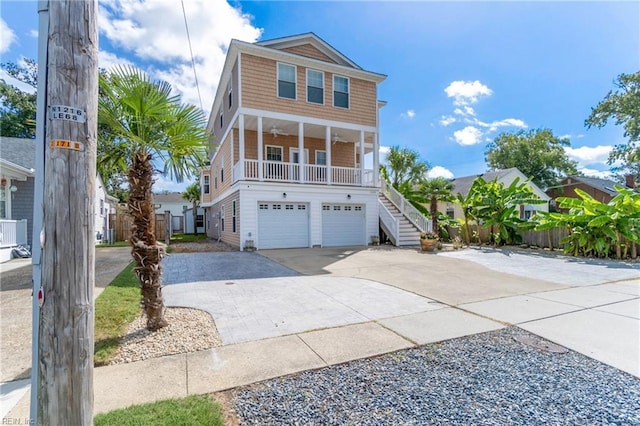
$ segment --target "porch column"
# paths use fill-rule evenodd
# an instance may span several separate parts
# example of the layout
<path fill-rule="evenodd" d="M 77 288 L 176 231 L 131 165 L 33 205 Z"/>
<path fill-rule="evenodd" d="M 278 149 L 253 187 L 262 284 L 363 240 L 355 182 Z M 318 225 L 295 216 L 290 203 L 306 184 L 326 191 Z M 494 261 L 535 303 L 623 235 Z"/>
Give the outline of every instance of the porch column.
<path fill-rule="evenodd" d="M 304 123 L 299 121 L 298 126 L 298 142 L 299 174 L 299 182 L 304 184 L 305 180 L 305 166 L 304 143 Z"/>
<path fill-rule="evenodd" d="M 365 184 L 364 179 L 365 175 L 364 170 L 364 155 L 365 149 L 364 145 L 365 139 L 363 130 L 361 130 L 360 133 L 359 158 L 360 156 L 360 169 L 359 173 L 360 177 L 360 186 L 364 186 Z"/>
<path fill-rule="evenodd" d="M 379 152 L 378 133 L 374 133 L 373 138 L 373 185 L 378 188 L 379 185 Z"/>
<path fill-rule="evenodd" d="M 257 143 L 258 175 L 258 181 L 264 181 L 263 172 L 263 120 L 262 116 L 257 116 Z"/>
<path fill-rule="evenodd" d="M 326 182 L 330 185 L 332 180 L 331 161 L 331 127 L 327 125 L 325 133 L 325 140 L 326 162 Z"/>
<path fill-rule="evenodd" d="M 245 136 L 244 131 L 245 133 L 244 122 L 244 114 L 240 114 L 238 118 L 239 132 L 239 160 L 240 164 L 239 171 L 240 177 L 239 175 L 239 180 L 244 180 L 245 176 Z"/>

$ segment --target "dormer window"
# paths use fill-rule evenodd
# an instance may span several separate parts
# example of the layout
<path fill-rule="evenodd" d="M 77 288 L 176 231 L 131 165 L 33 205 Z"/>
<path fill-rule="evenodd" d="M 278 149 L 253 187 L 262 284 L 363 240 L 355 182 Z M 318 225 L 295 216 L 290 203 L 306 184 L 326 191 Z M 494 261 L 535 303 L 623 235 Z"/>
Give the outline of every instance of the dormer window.
<path fill-rule="evenodd" d="M 308 69 L 307 72 L 307 102 L 319 104 L 324 104 L 324 72 Z"/>
<path fill-rule="evenodd" d="M 333 89 L 334 107 L 349 108 L 349 78 L 345 77 L 334 75 L 333 80 Z"/>
<path fill-rule="evenodd" d="M 296 99 L 296 67 L 288 64 L 278 63 L 277 77 L 278 79 L 278 97 L 282 98 L 291 99 Z"/>

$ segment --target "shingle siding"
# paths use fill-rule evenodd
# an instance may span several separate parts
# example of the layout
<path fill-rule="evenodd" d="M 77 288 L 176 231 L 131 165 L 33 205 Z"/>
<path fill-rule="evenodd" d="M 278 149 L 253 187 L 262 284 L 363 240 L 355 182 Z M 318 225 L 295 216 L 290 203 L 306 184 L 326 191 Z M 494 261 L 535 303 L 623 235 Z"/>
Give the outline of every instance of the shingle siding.
<path fill-rule="evenodd" d="M 27 232 L 28 244 L 32 245 L 33 225 L 33 214 L 34 192 L 34 178 L 29 178 L 25 181 L 19 181 L 13 180 L 11 184 L 17 186 L 17 191 L 11 193 L 12 200 L 11 201 L 11 218 L 14 220 L 18 220 L 27 219 Z"/>

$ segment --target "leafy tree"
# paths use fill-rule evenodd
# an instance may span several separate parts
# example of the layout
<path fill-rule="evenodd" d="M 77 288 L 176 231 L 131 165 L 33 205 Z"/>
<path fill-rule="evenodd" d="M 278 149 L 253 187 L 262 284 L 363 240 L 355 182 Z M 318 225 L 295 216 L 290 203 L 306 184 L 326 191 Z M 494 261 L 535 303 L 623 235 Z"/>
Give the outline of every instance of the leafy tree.
<path fill-rule="evenodd" d="M 10 137 L 31 138 L 35 137 L 36 100 L 37 96 L 35 92 L 31 93 L 25 92 L 14 86 L 7 83 L 4 79 L 0 79 L 0 135 Z M 11 63 L 6 63 L 0 64 L 0 67 L 17 80 L 29 85 L 35 89 L 37 86 L 37 65 L 34 60 L 26 59 L 23 65 Z"/>
<path fill-rule="evenodd" d="M 550 129 L 539 129 L 527 131 L 522 130 L 515 133 L 502 133 L 487 145 L 485 152 L 485 160 L 490 169 L 505 169 L 515 167 L 542 189 L 556 184 L 563 176 L 577 174 L 576 162 L 569 160 L 564 148 L 571 145 L 568 139 L 555 137 Z"/>
<path fill-rule="evenodd" d="M 599 102 L 585 121 L 585 126 L 589 128 L 594 127 L 601 128 L 607 124 L 609 120 L 615 120 L 615 125 L 624 125 L 624 136 L 629 138 L 629 144 L 617 145 L 611 153 L 609 160 L 610 164 L 617 160 L 625 160 L 629 162 L 640 162 L 640 71 L 633 74 L 619 74 L 614 83 L 618 90 L 608 92 L 603 100 Z"/>
<path fill-rule="evenodd" d="M 159 163 L 165 166 L 159 173 L 168 174 L 179 181 L 193 174 L 200 165 L 204 163 L 205 144 L 208 139 L 204 114 L 193 106 L 181 104 L 179 97 L 171 95 L 171 86 L 163 81 L 152 81 L 143 71 L 127 66 L 121 66 L 101 75 L 99 81 L 101 95 L 98 103 L 99 123 L 106 126 L 115 137 L 108 139 L 111 144 L 100 160 L 115 170 L 126 171 L 129 185 L 128 209 L 133 218 L 132 234 L 130 240 L 136 273 L 141 285 L 142 302 L 147 318 L 147 329 L 155 331 L 169 324 L 165 321 L 160 279 L 162 257 L 166 254 L 163 245 L 159 244 L 154 233 L 154 206 L 152 200 L 154 165 Z"/>
<path fill-rule="evenodd" d="M 449 180 L 443 177 L 438 177 L 436 178 L 428 179 L 421 183 L 418 191 L 429 203 L 429 210 L 432 222 L 433 231 L 440 234 L 440 228 L 438 225 L 439 214 L 438 209 L 438 201 L 449 201 L 452 197 L 453 183 Z"/>
<path fill-rule="evenodd" d="M 192 203 L 192 209 L 194 228 L 194 234 L 197 235 L 198 233 L 196 224 L 197 214 L 197 209 L 200 203 L 200 196 L 201 192 L 199 182 L 197 181 L 191 184 L 186 188 L 185 192 L 182 193 L 182 197 L 186 200 Z"/>
<path fill-rule="evenodd" d="M 420 159 L 419 154 L 415 151 L 408 148 L 401 148 L 397 146 L 393 146 L 387 155 L 386 160 L 385 170 L 389 180 L 393 187 L 402 193 L 399 188 L 410 188 L 414 185 L 419 184 L 425 177 L 428 168 L 428 164 Z"/>

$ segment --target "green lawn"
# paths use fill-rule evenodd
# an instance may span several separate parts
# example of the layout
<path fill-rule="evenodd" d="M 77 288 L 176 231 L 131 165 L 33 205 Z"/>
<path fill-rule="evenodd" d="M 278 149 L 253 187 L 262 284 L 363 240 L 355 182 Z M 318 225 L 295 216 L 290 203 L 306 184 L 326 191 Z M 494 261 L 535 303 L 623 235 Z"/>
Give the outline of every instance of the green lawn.
<path fill-rule="evenodd" d="M 140 294 L 139 283 L 133 272 L 133 263 L 130 263 L 104 290 L 95 301 L 95 350 L 94 361 L 95 365 L 103 365 L 107 363 L 110 357 L 119 345 L 119 338 L 126 330 L 128 326 L 140 312 Z"/>
<path fill-rule="evenodd" d="M 207 235 L 205 234 L 200 234 L 196 235 L 192 234 L 175 234 L 171 237 L 170 242 L 171 244 L 175 243 L 194 242 L 202 241 L 207 239 Z"/>
<path fill-rule="evenodd" d="M 100 248 L 117 247 L 130 247 L 130 245 L 128 241 L 117 241 L 111 244 L 103 243 L 101 243 L 96 245 L 96 248 Z"/>
<path fill-rule="evenodd" d="M 161 401 L 154 403 L 139 405 L 113 411 L 94 416 L 94 426 L 144 426 L 148 425 L 159 426 L 194 426 L 205 425 L 224 426 L 221 407 L 209 396 L 205 395 L 194 395 L 184 398 Z"/>

